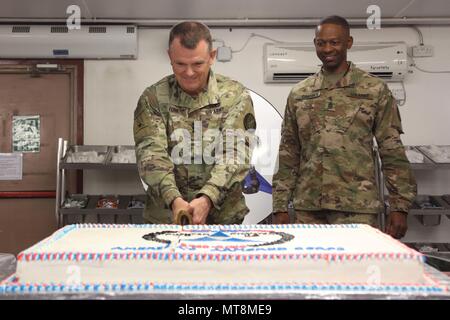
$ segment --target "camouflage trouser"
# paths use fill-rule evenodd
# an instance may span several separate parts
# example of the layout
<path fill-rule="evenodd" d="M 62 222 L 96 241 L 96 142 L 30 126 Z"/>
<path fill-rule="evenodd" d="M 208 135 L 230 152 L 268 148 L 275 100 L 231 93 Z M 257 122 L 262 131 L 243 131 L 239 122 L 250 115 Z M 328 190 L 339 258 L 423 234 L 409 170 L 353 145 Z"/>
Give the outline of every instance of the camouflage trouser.
<path fill-rule="evenodd" d="M 295 210 L 294 223 L 303 224 L 351 224 L 355 223 L 362 224 L 367 224 L 372 226 L 376 228 L 379 226 L 378 219 L 378 214 L 373 214 L 357 213 L 336 211 L 330 210 L 311 211 L 307 211 Z"/>

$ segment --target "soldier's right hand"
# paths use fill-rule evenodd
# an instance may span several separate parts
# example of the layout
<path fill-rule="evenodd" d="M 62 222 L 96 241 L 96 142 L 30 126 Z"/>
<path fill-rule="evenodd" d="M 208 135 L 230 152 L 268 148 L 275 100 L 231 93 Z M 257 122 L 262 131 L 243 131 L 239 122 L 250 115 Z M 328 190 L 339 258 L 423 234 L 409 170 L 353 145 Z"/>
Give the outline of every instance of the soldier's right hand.
<path fill-rule="evenodd" d="M 193 214 L 193 210 L 191 206 L 190 207 L 189 202 L 185 201 L 183 198 L 179 197 L 173 201 L 171 206 L 173 215 L 173 221 L 176 221 L 176 216 L 179 211 L 183 210 L 192 215 Z"/>
<path fill-rule="evenodd" d="M 277 213 L 273 213 L 273 224 L 289 224 L 290 222 L 290 218 L 288 212 L 275 212 Z"/>

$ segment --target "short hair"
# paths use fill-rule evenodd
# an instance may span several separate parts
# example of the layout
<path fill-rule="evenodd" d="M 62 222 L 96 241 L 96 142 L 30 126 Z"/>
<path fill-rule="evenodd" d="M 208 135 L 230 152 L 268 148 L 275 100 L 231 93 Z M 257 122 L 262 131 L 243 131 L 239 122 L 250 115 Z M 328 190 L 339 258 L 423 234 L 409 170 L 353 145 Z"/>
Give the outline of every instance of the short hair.
<path fill-rule="evenodd" d="M 173 26 L 170 32 L 169 41 L 169 47 L 175 38 L 179 38 L 182 46 L 189 49 L 195 49 L 201 40 L 205 40 L 207 42 L 209 50 L 212 50 L 212 37 L 209 28 L 204 24 L 200 22 L 196 21 L 183 21 Z"/>
<path fill-rule="evenodd" d="M 323 19 L 320 20 L 318 25 L 316 26 L 318 27 L 325 24 L 331 24 L 338 25 L 342 27 L 349 33 L 350 33 L 350 27 L 346 19 L 340 16 L 334 15 L 323 18 Z"/>

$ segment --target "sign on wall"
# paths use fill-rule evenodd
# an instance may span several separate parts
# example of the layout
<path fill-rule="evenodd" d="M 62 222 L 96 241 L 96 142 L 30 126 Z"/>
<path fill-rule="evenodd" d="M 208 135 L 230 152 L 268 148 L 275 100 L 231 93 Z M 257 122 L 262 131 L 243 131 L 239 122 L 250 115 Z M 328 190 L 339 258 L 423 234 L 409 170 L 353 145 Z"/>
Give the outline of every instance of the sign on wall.
<path fill-rule="evenodd" d="M 12 125 L 12 152 L 40 152 L 40 118 L 39 114 L 34 116 L 13 116 Z"/>
<path fill-rule="evenodd" d="M 0 153 L 0 180 L 22 180 L 23 157 L 23 153 Z"/>

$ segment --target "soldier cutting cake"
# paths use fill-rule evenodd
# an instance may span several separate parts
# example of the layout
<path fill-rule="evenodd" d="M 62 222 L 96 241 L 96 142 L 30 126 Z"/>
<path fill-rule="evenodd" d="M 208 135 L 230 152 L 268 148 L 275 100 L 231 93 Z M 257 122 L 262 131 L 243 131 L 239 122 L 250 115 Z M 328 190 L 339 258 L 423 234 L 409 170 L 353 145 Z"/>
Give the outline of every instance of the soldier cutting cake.
<path fill-rule="evenodd" d="M 174 74 L 164 78 L 144 91 L 140 98 L 135 112 L 134 135 L 138 167 L 141 178 L 148 187 L 144 217 L 145 221 L 151 223 L 240 224 L 249 210 L 246 206 L 241 184 L 250 169 L 250 150 L 251 144 L 246 137 L 250 137 L 256 126 L 252 101 L 248 92 L 243 85 L 222 75 L 216 74 L 211 70 L 216 54 L 209 29 L 203 23 L 192 21 L 185 21 L 174 26 L 170 32 L 168 52 Z M 245 140 L 243 144 L 239 144 L 236 132 L 241 134 Z M 229 154 L 238 156 L 230 160 Z M 184 218 L 179 218 L 178 213 L 183 213 Z"/>

